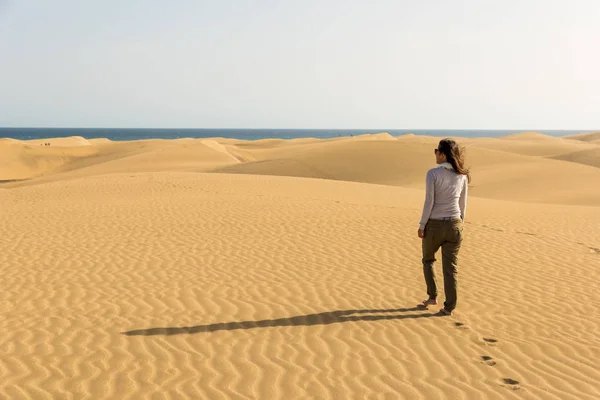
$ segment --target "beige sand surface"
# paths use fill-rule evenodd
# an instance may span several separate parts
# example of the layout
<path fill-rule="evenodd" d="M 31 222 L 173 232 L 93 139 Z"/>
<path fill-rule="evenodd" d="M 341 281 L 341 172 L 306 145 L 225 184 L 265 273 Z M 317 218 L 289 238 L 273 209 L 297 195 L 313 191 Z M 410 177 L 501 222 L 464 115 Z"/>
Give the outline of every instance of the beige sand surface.
<path fill-rule="evenodd" d="M 44 147 L 32 142 L 0 140 L 0 227 L 3 245 L 0 254 L 0 399 L 159 399 L 596 399 L 600 397 L 600 172 L 596 142 L 527 135 L 505 139 L 463 139 L 474 174 L 459 268 L 459 305 L 454 317 L 436 317 L 437 307 L 422 311 L 414 306 L 425 298 L 417 227 L 423 201 L 424 175 L 433 164 L 433 149 L 440 138 L 380 134 L 353 138 L 244 141 L 220 138 L 117 142 L 66 138 Z"/>

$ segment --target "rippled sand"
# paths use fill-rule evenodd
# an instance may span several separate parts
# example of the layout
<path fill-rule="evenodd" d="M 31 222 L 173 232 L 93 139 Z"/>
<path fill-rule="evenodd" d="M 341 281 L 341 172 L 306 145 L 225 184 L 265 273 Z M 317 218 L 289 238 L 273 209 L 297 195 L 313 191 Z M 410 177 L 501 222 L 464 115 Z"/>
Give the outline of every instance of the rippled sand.
<path fill-rule="evenodd" d="M 436 317 L 437 308 L 419 309 L 415 305 L 425 298 L 417 228 L 423 201 L 424 174 L 433 164 L 433 150 L 439 138 L 377 134 L 351 138 L 244 141 L 218 138 L 116 142 L 71 138 L 30 141 L 0 140 L 0 229 L 2 233 L 0 296 L 0 399 L 73 398 L 314 399 L 474 399 L 478 398 L 593 399 L 600 398 L 600 190 L 599 145 L 593 134 L 566 139 L 526 133 L 498 139 L 463 139 L 474 174 L 459 268 L 459 304 L 454 317 Z"/>

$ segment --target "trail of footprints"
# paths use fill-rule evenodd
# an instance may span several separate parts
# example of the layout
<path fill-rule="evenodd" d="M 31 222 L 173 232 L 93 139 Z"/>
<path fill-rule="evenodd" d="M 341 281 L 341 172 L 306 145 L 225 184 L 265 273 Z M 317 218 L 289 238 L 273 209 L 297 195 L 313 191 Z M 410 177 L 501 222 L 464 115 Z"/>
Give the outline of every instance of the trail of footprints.
<path fill-rule="evenodd" d="M 501 379 L 501 383 L 507 388 L 511 390 L 519 390 L 521 387 L 520 382 L 514 379 L 505 377 Z M 496 360 L 492 356 L 488 355 L 480 355 L 480 362 L 486 366 L 493 367 L 497 365 Z M 481 340 L 483 345 L 488 346 L 496 346 L 499 340 L 492 338 L 486 337 L 482 337 Z M 455 322 L 454 324 L 458 329 L 465 330 L 471 329 L 463 323 L 459 322 Z"/>
<path fill-rule="evenodd" d="M 600 247 L 596 247 L 587 245 L 584 243 L 580 242 L 576 242 L 576 244 L 583 246 L 587 248 L 593 253 L 600 255 Z M 493 231 L 500 232 L 506 232 L 502 229 L 495 228 L 487 225 L 486 225 L 479 225 L 482 227 Z M 528 232 L 518 231 L 515 233 L 519 234 L 537 237 L 540 235 L 534 233 Z M 472 224 L 469 222 L 464 222 L 467 224 Z"/>

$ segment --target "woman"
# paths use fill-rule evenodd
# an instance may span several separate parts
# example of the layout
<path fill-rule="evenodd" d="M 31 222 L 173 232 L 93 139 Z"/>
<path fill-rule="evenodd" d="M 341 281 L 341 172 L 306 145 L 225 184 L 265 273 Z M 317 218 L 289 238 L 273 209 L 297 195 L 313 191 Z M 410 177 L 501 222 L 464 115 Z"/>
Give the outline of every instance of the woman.
<path fill-rule="evenodd" d="M 457 300 L 457 259 L 462 240 L 463 225 L 465 216 L 470 171 L 465 167 L 463 151 L 453 139 L 442 139 L 434 151 L 438 167 L 428 170 L 426 178 L 426 198 L 418 232 L 418 236 L 422 239 L 423 267 L 427 289 L 428 299 L 422 302 L 422 306 L 437 305 L 437 288 L 434 270 L 435 255 L 441 246 L 442 249 L 442 261 L 444 281 L 444 288 L 446 299 L 444 306 L 440 311 L 443 315 L 451 315 L 456 306 Z"/>

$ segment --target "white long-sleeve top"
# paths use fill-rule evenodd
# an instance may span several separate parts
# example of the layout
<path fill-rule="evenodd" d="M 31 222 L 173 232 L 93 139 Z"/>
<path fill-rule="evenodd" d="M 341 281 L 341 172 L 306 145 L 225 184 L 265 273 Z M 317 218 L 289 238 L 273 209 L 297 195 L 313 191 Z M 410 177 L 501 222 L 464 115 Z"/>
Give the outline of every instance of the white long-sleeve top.
<path fill-rule="evenodd" d="M 426 193 L 423 211 L 419 229 L 423 230 L 429 219 L 460 218 L 464 221 L 466 210 L 468 190 L 468 180 L 466 175 L 457 174 L 447 162 L 439 166 L 428 171 L 426 178 Z"/>

